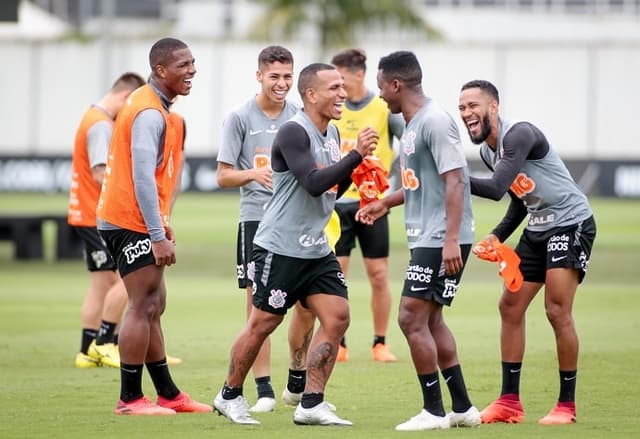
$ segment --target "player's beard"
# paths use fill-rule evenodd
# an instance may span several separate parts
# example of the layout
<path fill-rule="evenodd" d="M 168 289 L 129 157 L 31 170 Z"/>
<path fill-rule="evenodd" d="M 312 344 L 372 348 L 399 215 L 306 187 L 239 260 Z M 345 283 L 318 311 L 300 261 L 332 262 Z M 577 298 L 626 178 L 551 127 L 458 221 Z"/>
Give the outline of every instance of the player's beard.
<path fill-rule="evenodd" d="M 481 120 L 481 125 L 482 129 L 479 135 L 474 137 L 471 133 L 467 127 L 471 141 L 475 144 L 480 144 L 484 142 L 488 137 L 491 131 L 489 117 L 486 113 Z"/>

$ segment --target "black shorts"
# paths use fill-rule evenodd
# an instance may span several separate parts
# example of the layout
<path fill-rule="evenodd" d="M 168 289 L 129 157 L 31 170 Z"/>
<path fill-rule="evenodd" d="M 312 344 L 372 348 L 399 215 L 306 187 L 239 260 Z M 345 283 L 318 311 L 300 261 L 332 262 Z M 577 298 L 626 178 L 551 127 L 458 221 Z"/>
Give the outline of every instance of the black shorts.
<path fill-rule="evenodd" d="M 237 264 L 236 268 L 237 272 L 238 288 L 245 289 L 251 284 L 247 276 L 253 248 L 253 241 L 260 221 L 249 221 L 239 223 L 237 237 Z"/>
<path fill-rule="evenodd" d="M 92 272 L 99 271 L 116 271 L 116 264 L 107 247 L 107 245 L 98 232 L 97 227 L 91 227 L 71 226 L 77 233 L 84 245 L 83 251 L 83 255 L 88 271 Z"/>
<path fill-rule="evenodd" d="M 580 223 L 568 226 L 555 228 L 542 232 L 533 232 L 525 229 L 515 249 L 521 259 L 520 268 L 525 281 L 544 283 L 547 269 L 555 268 L 573 268 L 578 270 L 580 284 L 587 272 L 591 252 L 596 234 L 596 226 L 593 215 Z"/>
<path fill-rule="evenodd" d="M 306 298 L 312 294 L 323 293 L 348 298 L 348 294 L 344 275 L 336 258 L 333 253 L 318 259 L 301 259 L 275 254 L 255 245 L 252 255 L 252 264 L 254 268 L 250 273 L 253 279 L 253 305 L 262 310 L 274 314 L 283 315 L 299 300 L 306 308 Z"/>
<path fill-rule="evenodd" d="M 335 252 L 337 256 L 350 256 L 351 250 L 355 247 L 356 237 L 364 258 L 385 258 L 389 256 L 389 227 L 387 214 L 380 218 L 371 225 L 364 224 L 355 220 L 355 215 L 359 208 L 359 200 L 352 203 L 337 203 L 335 209 L 340 218 L 341 235 L 335 247 Z"/>
<path fill-rule="evenodd" d="M 442 305 L 450 306 L 456 294 L 464 269 L 452 276 L 445 275 L 442 260 L 442 248 L 416 248 L 411 250 L 411 258 L 406 272 L 402 294 L 402 296 L 411 297 L 430 301 L 434 301 Z M 460 245 L 462 259 L 465 265 L 470 252 L 471 244 Z"/>
<path fill-rule="evenodd" d="M 108 248 L 115 260 L 121 277 L 146 266 L 155 264 L 155 258 L 152 251 L 150 235 L 136 232 L 124 229 L 118 229 L 116 230 L 100 230 L 100 234 L 106 242 Z"/>

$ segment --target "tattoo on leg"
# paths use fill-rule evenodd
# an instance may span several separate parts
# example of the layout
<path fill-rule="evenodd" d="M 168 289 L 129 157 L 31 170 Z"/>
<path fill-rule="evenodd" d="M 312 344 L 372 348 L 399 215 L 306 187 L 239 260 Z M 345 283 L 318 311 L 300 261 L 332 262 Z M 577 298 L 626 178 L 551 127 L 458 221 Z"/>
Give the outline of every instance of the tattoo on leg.
<path fill-rule="evenodd" d="M 303 341 L 303 345 L 300 347 L 295 349 L 293 353 L 293 369 L 299 370 L 305 368 L 306 355 L 312 338 L 313 332 L 313 328 L 305 334 Z"/>
<path fill-rule="evenodd" d="M 324 377 L 328 379 L 328 372 L 325 367 L 335 358 L 336 353 L 334 348 L 328 341 L 317 346 L 315 350 L 309 353 L 309 368 L 313 368 L 315 369 L 322 370 Z"/>

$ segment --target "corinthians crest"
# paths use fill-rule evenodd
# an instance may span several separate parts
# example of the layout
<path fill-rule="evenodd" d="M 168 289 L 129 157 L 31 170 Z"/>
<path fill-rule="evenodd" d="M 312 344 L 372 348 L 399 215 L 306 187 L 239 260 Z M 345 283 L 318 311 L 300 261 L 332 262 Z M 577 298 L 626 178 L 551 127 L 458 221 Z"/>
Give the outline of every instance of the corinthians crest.
<path fill-rule="evenodd" d="M 275 290 L 271 289 L 270 296 L 268 302 L 271 307 L 275 309 L 281 308 L 285 306 L 287 293 L 279 289 Z"/>

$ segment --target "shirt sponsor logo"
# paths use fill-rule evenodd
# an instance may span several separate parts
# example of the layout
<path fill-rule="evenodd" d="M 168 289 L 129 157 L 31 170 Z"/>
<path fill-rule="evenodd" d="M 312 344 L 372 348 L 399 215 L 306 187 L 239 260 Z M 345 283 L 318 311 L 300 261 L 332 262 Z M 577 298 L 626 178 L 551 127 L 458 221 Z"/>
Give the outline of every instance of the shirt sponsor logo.
<path fill-rule="evenodd" d="M 251 130 L 251 128 L 249 131 L 249 135 L 252 136 L 262 133 L 265 130 Z"/>
<path fill-rule="evenodd" d="M 149 238 L 143 240 L 139 240 L 135 243 L 129 244 L 122 250 L 127 260 L 127 264 L 131 264 L 140 257 L 151 253 L 151 242 Z"/>
<path fill-rule="evenodd" d="M 299 239 L 299 244 L 303 247 L 307 248 L 309 247 L 322 245 L 326 243 L 327 241 L 326 235 L 323 234 L 322 236 L 315 238 L 311 236 L 304 234 Z"/>
<path fill-rule="evenodd" d="M 532 179 L 524 173 L 520 172 L 516 177 L 510 188 L 519 198 L 523 198 L 526 195 L 530 193 L 535 189 L 536 185 L 533 179 Z"/>
<path fill-rule="evenodd" d="M 287 293 L 279 289 L 272 289 L 270 293 L 270 298 L 269 296 L 268 302 L 271 307 L 275 309 L 281 308 L 285 306 L 286 302 Z"/>
<path fill-rule="evenodd" d="M 529 220 L 529 225 L 539 225 L 551 223 L 555 221 L 555 214 L 551 213 L 552 214 L 542 215 L 538 215 L 536 216 L 532 215 Z"/>

